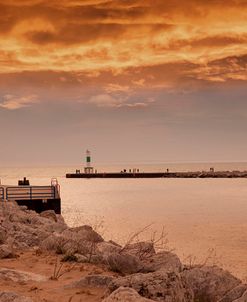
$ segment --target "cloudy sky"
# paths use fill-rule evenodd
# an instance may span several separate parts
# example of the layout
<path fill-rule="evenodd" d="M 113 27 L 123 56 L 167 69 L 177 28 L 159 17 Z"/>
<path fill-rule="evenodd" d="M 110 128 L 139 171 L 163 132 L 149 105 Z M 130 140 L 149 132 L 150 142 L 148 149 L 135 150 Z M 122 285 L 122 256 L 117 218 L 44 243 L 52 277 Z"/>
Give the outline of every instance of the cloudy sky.
<path fill-rule="evenodd" d="M 65 164 L 80 163 L 87 148 L 91 149 L 97 162 L 113 163 L 134 162 L 247 161 L 247 0 L 166 0 L 21 0 L 0 0 L 0 122 L 1 136 L 0 165 L 47 164 Z"/>

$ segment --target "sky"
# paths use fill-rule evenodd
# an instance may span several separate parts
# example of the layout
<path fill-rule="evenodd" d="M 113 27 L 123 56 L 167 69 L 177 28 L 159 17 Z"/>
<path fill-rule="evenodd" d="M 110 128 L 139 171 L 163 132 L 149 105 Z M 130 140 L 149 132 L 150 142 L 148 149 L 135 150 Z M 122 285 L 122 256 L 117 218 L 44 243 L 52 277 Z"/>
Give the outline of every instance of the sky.
<path fill-rule="evenodd" d="M 247 161 L 247 0 L 113 0 L 0 0 L 0 127 L 1 131 L 0 166 L 12 165 L 83 164 L 86 149 L 90 149 L 95 163 L 155 163 L 180 162 Z"/>

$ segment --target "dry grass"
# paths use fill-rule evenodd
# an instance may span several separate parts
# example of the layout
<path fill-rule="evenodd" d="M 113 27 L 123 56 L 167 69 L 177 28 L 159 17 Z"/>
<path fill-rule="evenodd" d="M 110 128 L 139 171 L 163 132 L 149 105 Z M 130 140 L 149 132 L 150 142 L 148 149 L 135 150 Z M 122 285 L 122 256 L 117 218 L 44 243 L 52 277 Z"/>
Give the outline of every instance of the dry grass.
<path fill-rule="evenodd" d="M 62 260 L 61 262 L 57 256 L 55 262 L 53 269 L 53 273 L 51 277 L 50 278 L 51 280 L 55 280 L 57 281 L 61 277 L 67 273 L 68 273 L 74 269 L 76 265 L 76 263 L 69 265 L 65 270 L 64 268 L 64 264 L 65 264 Z"/>
<path fill-rule="evenodd" d="M 166 232 L 164 226 L 160 232 L 156 231 L 152 231 L 151 227 L 152 227 L 153 224 L 149 224 L 134 233 L 130 235 L 128 239 L 121 249 L 120 253 L 123 253 L 128 250 L 128 247 L 132 244 L 136 244 L 136 255 L 139 259 L 143 260 L 146 259 L 152 255 L 151 251 L 152 253 L 153 247 L 157 252 L 166 251 L 172 251 L 172 250 L 169 246 L 168 233 Z M 146 246 L 141 244 L 141 242 L 146 242 L 150 244 Z M 148 240 L 142 240 L 143 236 L 145 238 L 151 238 Z M 147 232 L 149 232 L 149 235 L 147 235 Z"/>
<path fill-rule="evenodd" d="M 206 255 L 204 259 L 200 260 L 194 255 L 190 255 L 186 256 L 183 260 L 183 263 L 188 267 L 186 268 L 190 269 L 196 266 L 197 267 L 203 267 L 209 265 L 213 266 L 215 265 L 222 266 L 220 259 L 221 257 L 218 256 L 215 248 L 212 248 L 208 250 Z"/>

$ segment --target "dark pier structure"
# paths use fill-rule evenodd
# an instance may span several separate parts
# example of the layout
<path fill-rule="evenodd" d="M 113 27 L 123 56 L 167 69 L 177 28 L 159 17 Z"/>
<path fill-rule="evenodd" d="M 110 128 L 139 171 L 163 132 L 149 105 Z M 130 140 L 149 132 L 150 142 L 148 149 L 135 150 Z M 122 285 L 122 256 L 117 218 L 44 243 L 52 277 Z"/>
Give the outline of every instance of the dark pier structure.
<path fill-rule="evenodd" d="M 242 172 L 236 171 L 231 171 L 201 172 L 202 171 L 194 172 L 134 172 L 120 172 L 112 173 L 114 172 L 98 173 L 81 173 L 77 171 L 77 173 L 70 173 L 66 174 L 66 178 L 88 178 L 86 179 L 93 178 L 247 178 L 247 171 Z"/>
<path fill-rule="evenodd" d="M 12 186 L 0 185 L 0 202 L 8 202 L 15 201 L 18 205 L 23 206 L 21 205 L 27 206 L 28 209 L 33 210 L 39 213 L 46 210 L 54 210 L 56 214 L 61 214 L 61 204 L 60 191 L 60 187 L 56 179 L 51 179 L 51 185 L 47 186 L 31 186 L 26 178 L 22 179 L 24 180 L 19 180 L 18 186 Z"/>

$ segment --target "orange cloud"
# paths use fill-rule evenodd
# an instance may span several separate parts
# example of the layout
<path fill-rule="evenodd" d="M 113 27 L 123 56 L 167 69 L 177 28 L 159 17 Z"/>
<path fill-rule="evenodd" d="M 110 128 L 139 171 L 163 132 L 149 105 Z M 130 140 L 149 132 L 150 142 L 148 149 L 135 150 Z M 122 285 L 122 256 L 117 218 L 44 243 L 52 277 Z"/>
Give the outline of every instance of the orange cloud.
<path fill-rule="evenodd" d="M 147 107 L 151 105 L 154 101 L 153 99 L 149 99 L 141 101 L 132 101 L 127 97 L 115 96 L 108 94 L 102 94 L 93 96 L 89 99 L 89 103 L 96 105 L 98 107 L 117 108 L 122 108 L 139 109 Z"/>
<path fill-rule="evenodd" d="M 24 107 L 28 107 L 38 102 L 38 98 L 37 95 L 31 95 L 23 96 L 19 97 L 14 95 L 5 95 L 3 96 L 3 100 L 4 101 L 0 102 L 0 107 L 5 108 L 3 109 L 14 110 L 19 109 Z"/>
<path fill-rule="evenodd" d="M 14 0 L 7 1 L 0 0 L 0 73 L 5 75 L 10 73 L 31 72 L 40 72 L 40 77 L 47 71 L 58 73 L 60 78 L 64 77 L 62 73 L 68 74 L 71 81 L 59 81 L 64 85 L 75 83 L 82 86 L 86 82 L 90 82 L 89 78 L 93 76 L 94 83 L 100 81 L 106 92 L 136 89 L 146 86 L 161 87 L 170 87 L 182 82 L 199 81 L 213 82 L 246 80 L 245 67 L 245 58 L 247 50 L 247 36 L 246 1 L 228 0 L 222 5 L 221 1 L 215 0 L 204 1 L 200 0 L 179 1 L 143 0 L 108 1 L 104 0 L 74 0 L 70 1 L 26 0 L 22 1 Z M 230 59 L 234 57 L 238 62 L 234 65 Z M 118 82 L 114 82 L 114 75 L 118 78 Z M 98 75 L 108 73 L 108 77 Z"/>

